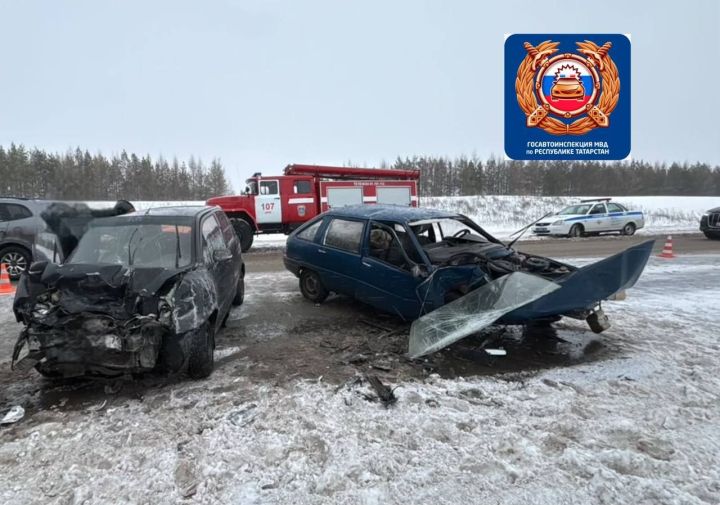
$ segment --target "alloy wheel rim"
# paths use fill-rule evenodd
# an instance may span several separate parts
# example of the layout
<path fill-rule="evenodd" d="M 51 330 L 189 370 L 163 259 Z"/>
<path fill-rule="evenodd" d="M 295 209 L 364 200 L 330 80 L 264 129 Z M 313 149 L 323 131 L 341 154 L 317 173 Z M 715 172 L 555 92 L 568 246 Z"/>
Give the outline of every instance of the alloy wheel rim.
<path fill-rule="evenodd" d="M 9 275 L 14 276 L 18 276 L 22 274 L 27 268 L 27 262 L 25 258 L 22 254 L 15 252 L 10 252 L 3 256 L 0 262 L 1 263 L 5 264 Z"/>

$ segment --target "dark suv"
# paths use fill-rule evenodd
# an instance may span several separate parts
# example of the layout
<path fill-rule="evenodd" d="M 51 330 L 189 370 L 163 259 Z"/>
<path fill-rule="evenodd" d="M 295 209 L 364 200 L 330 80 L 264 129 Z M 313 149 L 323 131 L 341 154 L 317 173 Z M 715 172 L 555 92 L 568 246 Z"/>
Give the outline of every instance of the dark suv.
<path fill-rule="evenodd" d="M 700 225 L 700 230 L 710 239 L 720 239 L 720 206 L 707 211 L 701 218 Z"/>
<path fill-rule="evenodd" d="M 0 262 L 5 264 L 11 279 L 16 280 L 27 269 L 34 257 L 34 247 L 37 235 L 47 228 L 44 222 L 39 215 L 51 202 L 36 200 L 29 200 L 17 198 L 0 198 Z"/>

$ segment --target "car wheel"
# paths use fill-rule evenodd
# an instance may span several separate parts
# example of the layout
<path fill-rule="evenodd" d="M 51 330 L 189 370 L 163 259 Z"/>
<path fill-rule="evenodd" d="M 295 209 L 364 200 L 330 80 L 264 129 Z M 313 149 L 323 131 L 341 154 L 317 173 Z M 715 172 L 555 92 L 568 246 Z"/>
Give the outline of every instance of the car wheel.
<path fill-rule="evenodd" d="M 254 238 L 253 230 L 249 223 L 245 220 L 240 218 L 232 218 L 231 222 L 235 231 L 239 238 L 242 252 L 245 252 L 249 250 L 253 242 Z"/>
<path fill-rule="evenodd" d="M 571 228 L 569 232 L 569 236 L 572 238 L 578 238 L 583 236 L 584 229 L 582 225 L 580 224 L 574 224 Z"/>
<path fill-rule="evenodd" d="M 306 269 L 301 273 L 299 282 L 301 291 L 304 297 L 315 303 L 322 303 L 328 296 L 330 292 L 326 289 L 317 273 L 311 270 Z"/>
<path fill-rule="evenodd" d="M 713 240 L 720 240 L 720 234 L 706 231 L 704 233 L 706 237 L 707 238 Z"/>
<path fill-rule="evenodd" d="M 636 229 L 635 225 L 632 223 L 628 223 L 623 227 L 622 232 L 622 234 L 627 236 L 631 236 L 635 233 Z"/>
<path fill-rule="evenodd" d="M 244 282 L 244 278 L 241 273 L 236 289 L 235 295 L 232 301 L 232 305 L 237 306 L 243 305 L 245 287 Z"/>
<path fill-rule="evenodd" d="M 15 280 L 19 279 L 22 273 L 26 271 L 31 261 L 31 255 L 26 249 L 16 246 L 10 246 L 0 250 L 0 263 L 2 263 L 6 266 L 10 279 Z"/>
<path fill-rule="evenodd" d="M 207 321 L 205 324 L 193 332 L 188 336 L 191 338 L 188 363 L 188 374 L 191 378 L 196 379 L 206 378 L 212 373 L 214 366 L 214 348 L 212 324 Z"/>

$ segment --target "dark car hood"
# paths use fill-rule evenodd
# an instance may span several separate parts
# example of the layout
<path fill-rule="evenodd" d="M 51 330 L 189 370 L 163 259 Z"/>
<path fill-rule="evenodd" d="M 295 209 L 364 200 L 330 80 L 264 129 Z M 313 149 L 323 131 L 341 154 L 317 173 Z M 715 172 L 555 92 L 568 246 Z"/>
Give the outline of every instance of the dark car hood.
<path fill-rule="evenodd" d="M 716 207 L 714 208 L 710 209 L 706 212 L 709 213 L 720 213 L 720 207 Z"/>
<path fill-rule="evenodd" d="M 68 264 L 60 265 L 49 263 L 41 275 L 39 280 L 49 288 L 74 286 L 91 291 L 98 288 L 109 289 L 115 289 L 120 288 L 137 293 L 154 294 L 171 278 L 188 269 L 186 268 L 171 269 L 156 267 L 126 267 L 122 265 Z"/>
<path fill-rule="evenodd" d="M 159 296 L 177 276 L 189 270 L 190 267 L 179 269 L 128 267 L 120 265 L 67 264 L 61 265 L 49 263 L 43 268 L 29 271 L 27 275 L 22 277 L 17 289 L 14 305 L 15 316 L 21 321 L 23 314 L 27 315 L 32 313 L 35 304 L 50 292 L 57 292 L 57 299 L 53 304 L 61 307 L 65 313 L 79 313 L 84 312 L 105 313 L 119 319 L 125 319 L 137 313 L 142 314 L 156 313 Z"/>

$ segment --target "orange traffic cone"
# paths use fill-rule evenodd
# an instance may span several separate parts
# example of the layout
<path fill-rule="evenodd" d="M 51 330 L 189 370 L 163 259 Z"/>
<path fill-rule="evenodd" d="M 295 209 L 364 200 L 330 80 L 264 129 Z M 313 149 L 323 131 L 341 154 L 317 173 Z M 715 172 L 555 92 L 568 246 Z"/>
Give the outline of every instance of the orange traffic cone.
<path fill-rule="evenodd" d="M 15 293 L 15 287 L 11 283 L 7 269 L 4 263 L 0 265 L 0 295 L 13 294 Z"/>
<path fill-rule="evenodd" d="M 659 257 L 669 259 L 674 258 L 676 257 L 673 252 L 672 245 L 672 237 L 673 236 L 669 235 L 665 243 L 664 247 L 662 251 L 658 256 Z"/>

